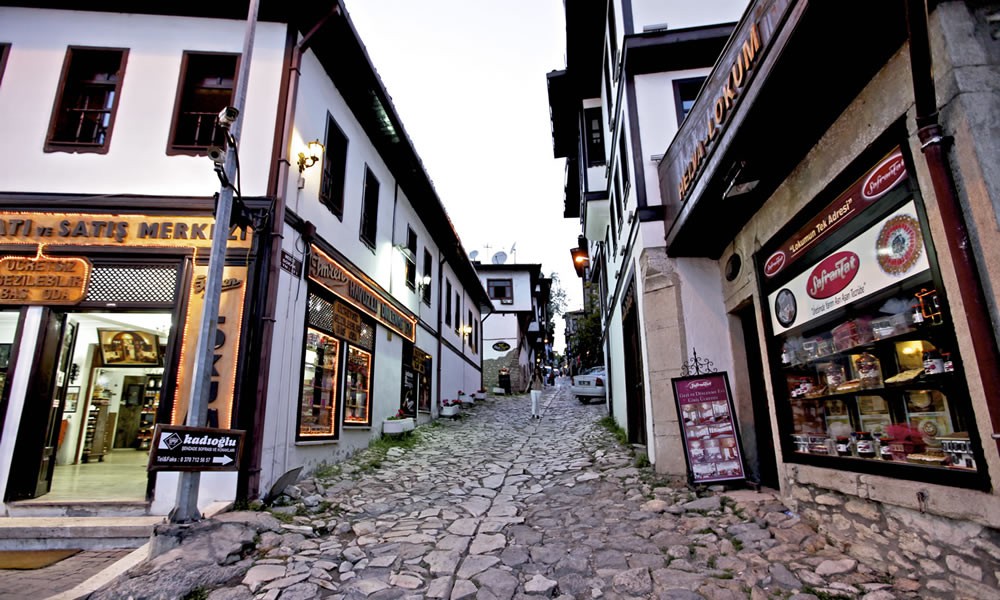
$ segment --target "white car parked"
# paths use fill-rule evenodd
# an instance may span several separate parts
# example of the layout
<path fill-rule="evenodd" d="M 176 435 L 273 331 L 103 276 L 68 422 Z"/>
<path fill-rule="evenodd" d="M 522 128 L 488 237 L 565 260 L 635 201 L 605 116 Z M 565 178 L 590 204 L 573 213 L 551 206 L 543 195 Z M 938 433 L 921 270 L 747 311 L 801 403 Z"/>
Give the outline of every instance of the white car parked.
<path fill-rule="evenodd" d="M 606 400 L 606 387 L 605 383 L 607 378 L 604 367 L 594 367 L 583 373 L 572 378 L 571 392 L 581 403 L 588 403 L 593 399 Z"/>

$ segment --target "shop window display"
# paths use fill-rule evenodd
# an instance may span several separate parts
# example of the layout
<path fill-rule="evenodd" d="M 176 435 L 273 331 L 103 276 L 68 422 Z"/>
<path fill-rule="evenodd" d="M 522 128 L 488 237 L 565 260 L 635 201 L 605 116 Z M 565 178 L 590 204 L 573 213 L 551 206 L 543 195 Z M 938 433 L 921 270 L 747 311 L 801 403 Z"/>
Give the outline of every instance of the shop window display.
<path fill-rule="evenodd" d="M 770 345 L 776 403 L 786 460 L 977 488 L 984 483 L 970 401 L 934 255 L 918 200 L 904 187 L 869 208 L 851 226 L 798 257 L 799 262 L 766 288 L 773 336 Z M 813 239 L 808 230 L 801 230 L 759 266 L 766 275 L 783 248 L 794 247 L 798 240 Z"/>
<path fill-rule="evenodd" d="M 310 327 L 307 331 L 302 397 L 300 408 L 299 433 L 300 437 L 336 436 L 337 396 L 337 377 L 339 360 L 340 344 L 339 340 Z"/>

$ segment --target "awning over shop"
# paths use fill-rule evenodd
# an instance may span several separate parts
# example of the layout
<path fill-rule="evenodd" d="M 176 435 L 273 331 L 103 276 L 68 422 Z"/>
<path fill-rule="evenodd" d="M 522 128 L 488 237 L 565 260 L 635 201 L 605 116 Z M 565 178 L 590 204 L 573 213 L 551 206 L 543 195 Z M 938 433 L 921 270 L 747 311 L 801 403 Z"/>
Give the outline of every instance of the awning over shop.
<path fill-rule="evenodd" d="M 750 6 L 658 167 L 661 195 L 666 208 L 665 235 L 670 256 L 700 256 L 717 258 L 747 220 L 757 211 L 855 97 L 906 40 L 905 14 L 901 3 L 849 1 L 833 3 L 786 0 L 759 0 Z"/>

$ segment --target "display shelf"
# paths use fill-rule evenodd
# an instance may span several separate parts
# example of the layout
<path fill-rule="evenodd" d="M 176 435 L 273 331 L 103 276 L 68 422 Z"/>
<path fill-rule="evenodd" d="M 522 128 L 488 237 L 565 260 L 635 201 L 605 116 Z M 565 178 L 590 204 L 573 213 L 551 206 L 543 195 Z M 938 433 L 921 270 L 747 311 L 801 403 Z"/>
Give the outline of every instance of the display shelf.
<path fill-rule="evenodd" d="M 140 421 L 136 444 L 136 449 L 142 451 L 149 450 L 155 429 L 156 419 L 162 385 L 162 375 L 152 375 L 147 377 L 143 395 L 143 407 L 140 413 Z"/>

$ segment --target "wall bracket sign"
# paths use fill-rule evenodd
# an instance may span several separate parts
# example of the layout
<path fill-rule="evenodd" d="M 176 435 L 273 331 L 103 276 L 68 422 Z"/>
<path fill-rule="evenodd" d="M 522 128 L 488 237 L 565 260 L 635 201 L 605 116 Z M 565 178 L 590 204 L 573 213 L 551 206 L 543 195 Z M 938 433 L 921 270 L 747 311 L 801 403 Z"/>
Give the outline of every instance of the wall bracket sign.
<path fill-rule="evenodd" d="M 77 257 L 62 257 L 56 258 L 45 256 L 40 253 L 34 257 L 12 256 L 0 257 L 0 305 L 76 305 L 84 299 L 91 272 L 91 264 L 88 259 Z"/>

